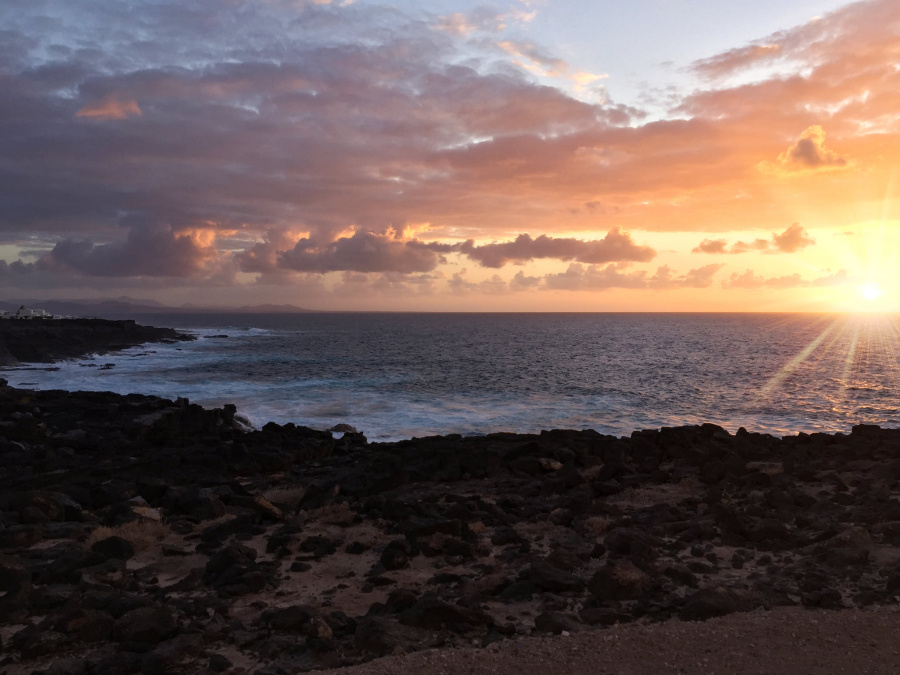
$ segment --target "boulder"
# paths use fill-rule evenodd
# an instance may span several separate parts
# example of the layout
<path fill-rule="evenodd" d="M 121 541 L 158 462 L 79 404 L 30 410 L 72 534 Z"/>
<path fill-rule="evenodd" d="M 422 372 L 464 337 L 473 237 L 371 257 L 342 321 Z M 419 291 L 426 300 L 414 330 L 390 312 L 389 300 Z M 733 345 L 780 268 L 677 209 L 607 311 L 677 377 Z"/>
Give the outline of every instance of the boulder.
<path fill-rule="evenodd" d="M 552 591 L 582 593 L 585 588 L 585 583 L 575 575 L 557 568 L 545 560 L 535 560 L 529 567 L 529 578 L 537 587 Z"/>
<path fill-rule="evenodd" d="M 358 649 L 379 656 L 383 656 L 391 654 L 398 650 L 413 651 L 438 646 L 442 640 L 438 635 L 432 632 L 411 626 L 403 625 L 385 617 L 377 616 L 371 616 L 360 621 L 355 631 L 354 638 L 354 646 Z"/>
<path fill-rule="evenodd" d="M 466 608 L 443 601 L 434 594 L 429 593 L 424 595 L 411 607 L 400 613 L 399 618 L 401 623 L 405 625 L 432 630 L 448 629 L 458 633 L 465 633 L 477 626 L 492 625 L 493 621 L 483 612 Z"/>
<path fill-rule="evenodd" d="M 115 641 L 137 647 L 134 651 L 141 651 L 141 648 L 147 649 L 171 636 L 177 629 L 177 622 L 171 610 L 166 607 L 142 607 L 128 612 L 118 619 L 113 625 L 112 636 Z"/>
<path fill-rule="evenodd" d="M 738 608 L 734 597 L 724 588 L 706 588 L 699 590 L 689 597 L 679 612 L 679 618 L 686 621 L 702 621 L 736 612 Z"/>
<path fill-rule="evenodd" d="M 134 556 L 134 548 L 130 542 L 118 536 L 111 536 L 96 542 L 90 547 L 92 551 L 98 553 L 108 559 L 115 559 L 128 560 Z"/>
<path fill-rule="evenodd" d="M 0 622 L 10 622 L 13 617 L 27 607 L 32 592 L 31 575 L 29 569 L 23 561 L 16 557 L 0 554 Z"/>
<path fill-rule="evenodd" d="M 595 573 L 588 584 L 588 588 L 592 594 L 600 598 L 610 600 L 630 600 L 640 598 L 650 589 L 652 578 L 627 559 L 618 559 L 609 562 Z"/>

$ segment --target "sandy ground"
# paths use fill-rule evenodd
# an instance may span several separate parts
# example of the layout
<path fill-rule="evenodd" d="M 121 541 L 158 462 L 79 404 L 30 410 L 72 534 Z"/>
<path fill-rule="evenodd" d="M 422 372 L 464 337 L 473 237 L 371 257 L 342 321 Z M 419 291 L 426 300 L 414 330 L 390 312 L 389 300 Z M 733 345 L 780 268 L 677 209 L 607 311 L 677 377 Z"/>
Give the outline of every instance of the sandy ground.
<path fill-rule="evenodd" d="M 786 608 L 733 615 L 705 622 L 674 621 L 650 625 L 625 625 L 568 636 L 519 639 L 494 644 L 485 649 L 436 650 L 387 657 L 352 668 L 327 671 L 347 675 L 431 675 L 561 673 L 569 675 L 718 674 L 813 674 L 817 673 L 900 674 L 900 606 L 866 610 L 827 611 Z"/>

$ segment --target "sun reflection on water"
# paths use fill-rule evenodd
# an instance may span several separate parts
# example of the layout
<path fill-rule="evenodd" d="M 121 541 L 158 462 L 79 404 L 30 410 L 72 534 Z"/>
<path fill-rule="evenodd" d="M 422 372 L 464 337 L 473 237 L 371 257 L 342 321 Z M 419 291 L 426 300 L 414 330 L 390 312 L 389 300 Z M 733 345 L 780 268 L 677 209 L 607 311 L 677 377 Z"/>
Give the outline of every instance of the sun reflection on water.
<path fill-rule="evenodd" d="M 833 410 L 863 417 L 865 413 L 875 410 L 896 411 L 893 404 L 900 379 L 900 360 L 898 356 L 898 343 L 900 339 L 900 325 L 895 315 L 841 315 L 833 318 L 792 358 L 759 389 L 759 398 L 770 400 L 781 395 L 785 388 L 799 389 L 805 387 L 827 398 Z M 835 372 L 835 378 L 828 383 L 812 383 L 803 381 L 804 369 L 811 372 Z"/>

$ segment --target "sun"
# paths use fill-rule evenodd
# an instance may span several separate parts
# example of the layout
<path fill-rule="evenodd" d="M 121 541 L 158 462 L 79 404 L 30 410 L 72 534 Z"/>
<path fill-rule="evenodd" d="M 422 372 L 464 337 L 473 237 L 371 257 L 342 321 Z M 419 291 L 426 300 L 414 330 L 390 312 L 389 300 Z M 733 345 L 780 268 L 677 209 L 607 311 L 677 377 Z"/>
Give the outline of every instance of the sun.
<path fill-rule="evenodd" d="M 859 286 L 859 291 L 863 298 L 870 301 L 876 300 L 882 296 L 883 292 L 879 284 L 872 282 L 868 282 Z"/>

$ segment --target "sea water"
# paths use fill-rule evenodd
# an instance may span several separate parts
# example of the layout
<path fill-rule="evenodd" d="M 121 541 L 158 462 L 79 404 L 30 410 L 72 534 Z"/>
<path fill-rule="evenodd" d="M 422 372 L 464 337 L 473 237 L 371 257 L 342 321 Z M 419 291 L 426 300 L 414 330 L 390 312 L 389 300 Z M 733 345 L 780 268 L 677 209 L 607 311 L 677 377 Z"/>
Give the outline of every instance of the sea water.
<path fill-rule="evenodd" d="M 735 432 L 739 427 L 780 435 L 805 431 L 847 432 L 857 422 L 900 425 L 900 370 L 897 349 L 900 326 L 896 317 L 762 314 L 461 314 L 311 313 L 307 314 L 249 314 L 149 315 L 137 317 L 139 323 L 173 327 L 198 336 L 196 341 L 146 345 L 111 354 L 41 367 L 0 370 L 13 386 L 43 389 L 102 390 L 186 398 L 209 407 L 235 402 L 239 413 L 258 427 L 270 420 L 325 429 L 341 423 L 351 425 L 377 441 L 447 433 L 481 434 L 499 431 L 533 432 L 555 428 L 587 428 L 621 436 L 637 429 L 713 422 Z"/>

